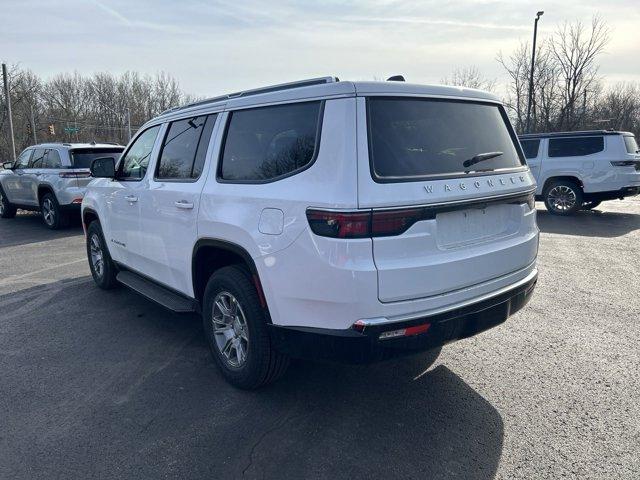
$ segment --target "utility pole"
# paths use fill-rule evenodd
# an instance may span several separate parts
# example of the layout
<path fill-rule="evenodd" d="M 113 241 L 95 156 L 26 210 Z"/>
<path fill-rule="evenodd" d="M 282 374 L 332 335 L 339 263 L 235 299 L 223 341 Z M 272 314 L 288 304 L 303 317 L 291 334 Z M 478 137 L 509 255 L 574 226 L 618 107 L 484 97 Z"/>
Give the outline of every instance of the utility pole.
<path fill-rule="evenodd" d="M 14 163 L 16 161 L 16 157 L 15 142 L 13 124 L 9 86 L 6 64 L 2 63 L 2 69 L 4 88 L 8 118 L 12 151 L 13 159 Z"/>
<path fill-rule="evenodd" d="M 130 142 L 132 137 L 131 122 L 131 118 L 130 109 L 128 106 L 126 110 L 127 116 L 128 136 L 129 143 Z"/>
<path fill-rule="evenodd" d="M 33 140 L 35 146 L 38 142 L 37 143 L 36 128 L 34 116 L 33 105 L 32 103 L 30 106 L 30 119 L 32 128 Z"/>
<path fill-rule="evenodd" d="M 540 18 L 544 13 L 544 11 L 538 11 L 534 23 L 534 30 L 533 41 L 532 56 L 530 74 L 529 90 L 527 111 L 526 126 L 526 133 L 530 133 L 530 120 L 533 97 L 534 68 L 535 64 L 536 39 L 537 35 L 537 30 L 538 22 Z"/>

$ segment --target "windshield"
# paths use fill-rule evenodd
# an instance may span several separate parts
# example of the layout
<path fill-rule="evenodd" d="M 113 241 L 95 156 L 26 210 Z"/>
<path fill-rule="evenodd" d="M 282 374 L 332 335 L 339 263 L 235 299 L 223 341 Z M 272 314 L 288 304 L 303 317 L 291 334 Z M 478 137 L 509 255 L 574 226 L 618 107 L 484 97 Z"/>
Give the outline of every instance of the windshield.
<path fill-rule="evenodd" d="M 628 153 L 638 153 L 638 146 L 635 137 L 632 135 L 626 135 L 622 138 L 624 138 L 625 146 Z"/>
<path fill-rule="evenodd" d="M 397 179 L 406 180 L 443 175 L 448 176 L 463 175 L 474 172 L 508 169 L 520 167 L 524 164 L 515 146 L 513 133 L 508 126 L 504 112 L 500 106 L 493 104 L 462 101 L 408 98 L 373 98 L 368 99 L 368 122 L 371 164 L 374 178 L 390 181 Z"/>
<path fill-rule="evenodd" d="M 116 162 L 119 158 L 123 150 L 122 146 L 112 148 L 103 148 L 75 149 L 71 151 L 72 164 L 73 168 L 90 168 L 92 163 L 96 158 L 107 157 L 113 157 Z"/>

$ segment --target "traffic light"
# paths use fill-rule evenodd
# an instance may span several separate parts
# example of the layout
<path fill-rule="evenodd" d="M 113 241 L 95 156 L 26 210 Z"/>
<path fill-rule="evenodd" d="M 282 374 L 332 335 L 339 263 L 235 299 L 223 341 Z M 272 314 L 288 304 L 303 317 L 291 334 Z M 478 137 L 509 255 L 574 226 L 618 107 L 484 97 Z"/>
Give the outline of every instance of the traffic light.
<path fill-rule="evenodd" d="M 55 135 L 55 128 L 53 124 L 51 124 L 48 126 L 49 134 L 53 136 Z"/>
<path fill-rule="evenodd" d="M 30 136 L 32 133 L 32 127 L 30 122 L 27 122 L 26 127 L 27 134 Z"/>

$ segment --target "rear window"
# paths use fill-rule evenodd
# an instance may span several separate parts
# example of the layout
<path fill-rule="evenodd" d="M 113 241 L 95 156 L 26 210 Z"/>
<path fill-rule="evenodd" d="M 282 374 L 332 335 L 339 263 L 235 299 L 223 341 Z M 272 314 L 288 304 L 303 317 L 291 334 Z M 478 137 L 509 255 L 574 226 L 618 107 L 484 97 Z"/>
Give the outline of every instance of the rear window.
<path fill-rule="evenodd" d="M 368 98 L 368 125 L 371 165 L 374 178 L 385 181 L 418 179 L 422 177 L 459 175 L 470 172 L 498 170 L 521 167 L 523 163 L 514 144 L 515 137 L 509 128 L 503 108 L 493 104 L 459 101 L 407 98 L 374 98 Z M 479 158 L 486 154 L 484 160 L 465 166 L 465 161 Z"/>
<path fill-rule="evenodd" d="M 521 140 L 520 142 L 526 159 L 537 158 L 540 144 L 540 139 L 535 139 L 533 140 Z"/>
<path fill-rule="evenodd" d="M 626 135 L 623 137 L 627 153 L 639 153 L 638 145 L 637 144 L 636 139 L 634 136 L 630 135 Z"/>
<path fill-rule="evenodd" d="M 319 141 L 321 120 L 322 102 L 316 101 L 235 111 L 231 113 L 225 138 L 221 164 L 218 176 L 223 180 L 241 182 L 268 182 L 297 172 L 312 164 Z"/>
<path fill-rule="evenodd" d="M 124 148 L 118 147 L 120 148 L 103 148 L 99 149 L 93 148 L 71 150 L 71 156 L 72 166 L 75 168 L 90 168 L 94 159 L 104 157 L 113 157 L 117 162 Z"/>
<path fill-rule="evenodd" d="M 604 138 L 601 136 L 594 136 L 592 137 L 581 137 L 559 138 L 554 138 L 549 140 L 549 157 L 565 157 L 590 155 L 604 150 Z"/>

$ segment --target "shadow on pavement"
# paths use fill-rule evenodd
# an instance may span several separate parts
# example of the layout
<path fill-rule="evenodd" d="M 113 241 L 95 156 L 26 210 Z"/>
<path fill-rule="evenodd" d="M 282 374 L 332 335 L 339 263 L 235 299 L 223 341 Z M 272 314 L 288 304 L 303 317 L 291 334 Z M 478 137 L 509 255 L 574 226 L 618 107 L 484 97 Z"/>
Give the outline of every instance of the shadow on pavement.
<path fill-rule="evenodd" d="M 617 237 L 627 234 L 640 228 L 640 215 L 625 213 L 606 211 L 602 211 L 597 209 L 589 211 L 579 211 L 574 215 L 565 217 L 551 214 L 545 209 L 538 209 L 537 214 L 537 221 L 541 232 L 567 235 L 595 237 Z"/>
<path fill-rule="evenodd" d="M 0 297 L 0 402 L 5 404 L 0 421 L 0 475 L 9 478 L 102 478 L 112 476 L 124 478 L 441 478 L 492 479 L 497 469 L 503 446 L 503 421 L 494 407 L 443 364 L 419 377 L 420 358 L 370 366 L 348 366 L 297 361 L 277 384 L 255 392 L 244 392 L 229 386 L 215 369 L 202 334 L 200 319 L 196 315 L 176 316 L 123 288 L 107 292 L 96 289 L 88 276 L 40 287 L 31 288 Z"/>
<path fill-rule="evenodd" d="M 51 230 L 46 227 L 40 214 L 35 212 L 26 212 L 20 211 L 16 217 L 12 219 L 0 219 L 0 248 L 23 245 L 55 239 L 68 237 L 82 234 L 82 226 L 79 215 L 73 216 L 69 227 L 58 230 Z"/>

